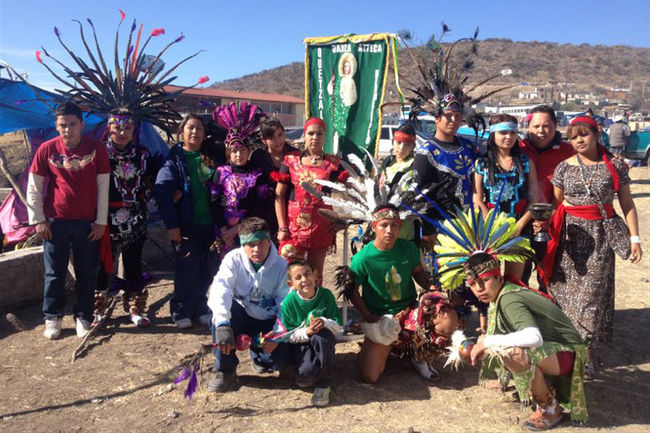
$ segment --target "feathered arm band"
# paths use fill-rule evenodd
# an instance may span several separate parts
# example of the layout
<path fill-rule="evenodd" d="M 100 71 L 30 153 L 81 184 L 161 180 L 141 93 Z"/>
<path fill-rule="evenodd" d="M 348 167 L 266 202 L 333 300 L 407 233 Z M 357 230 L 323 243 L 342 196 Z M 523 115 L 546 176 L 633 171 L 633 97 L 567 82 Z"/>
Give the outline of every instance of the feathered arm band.
<path fill-rule="evenodd" d="M 336 287 L 339 298 L 342 294 L 346 299 L 350 299 L 356 288 L 356 276 L 349 266 L 340 266 L 336 268 L 336 273 L 335 277 L 336 283 Z"/>

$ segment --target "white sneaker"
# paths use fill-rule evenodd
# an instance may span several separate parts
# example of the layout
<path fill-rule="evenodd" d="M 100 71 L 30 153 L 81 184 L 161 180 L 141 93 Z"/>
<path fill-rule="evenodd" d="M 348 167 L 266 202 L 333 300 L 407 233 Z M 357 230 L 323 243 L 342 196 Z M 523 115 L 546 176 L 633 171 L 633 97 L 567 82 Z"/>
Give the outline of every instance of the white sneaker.
<path fill-rule="evenodd" d="M 91 323 L 83 319 L 77 317 L 76 322 L 76 331 L 77 335 L 79 338 L 83 338 L 88 332 L 91 328 Z"/>
<path fill-rule="evenodd" d="M 412 363 L 416 370 L 424 380 L 433 381 L 439 379 L 439 374 L 437 370 L 433 366 L 427 362 L 418 362 L 414 360 L 416 359 L 411 358 Z"/>
<path fill-rule="evenodd" d="M 210 325 L 212 319 L 212 315 L 210 314 L 205 314 L 198 317 L 198 322 L 203 325 Z"/>
<path fill-rule="evenodd" d="M 54 340 L 59 338 L 61 330 L 62 324 L 61 318 L 57 318 L 53 319 L 45 319 L 45 329 L 43 334 L 47 339 Z"/>
<path fill-rule="evenodd" d="M 149 325 L 149 321 L 147 318 L 137 314 L 131 314 L 130 317 L 131 320 L 136 326 L 141 327 L 148 327 Z"/>
<path fill-rule="evenodd" d="M 187 318 L 183 318 L 185 319 L 180 319 L 175 322 L 177 327 L 180 329 L 185 329 L 190 328 L 192 327 L 192 323 L 191 319 Z"/>
<path fill-rule="evenodd" d="M 328 405 L 330 400 L 330 387 L 325 388 L 315 388 L 312 397 L 312 405 L 322 407 Z"/>

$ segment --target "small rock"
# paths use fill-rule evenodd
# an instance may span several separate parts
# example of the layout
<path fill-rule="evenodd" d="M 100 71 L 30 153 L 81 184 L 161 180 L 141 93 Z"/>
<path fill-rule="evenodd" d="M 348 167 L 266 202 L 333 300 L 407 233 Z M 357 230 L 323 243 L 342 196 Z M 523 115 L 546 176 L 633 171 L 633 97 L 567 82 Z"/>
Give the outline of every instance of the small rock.
<path fill-rule="evenodd" d="M 13 416 L 5 416 L 1 419 L 5 420 L 9 420 L 13 418 Z"/>
<path fill-rule="evenodd" d="M 641 281 L 644 282 L 650 282 L 650 279 L 646 278 L 641 278 Z"/>
<path fill-rule="evenodd" d="M 99 404 L 103 402 L 105 400 L 102 398 L 94 398 L 89 401 L 94 404 Z"/>
<path fill-rule="evenodd" d="M 7 313 L 5 316 L 6 321 L 17 331 L 24 331 L 28 329 L 28 326 L 19 318 L 12 313 Z"/>
<path fill-rule="evenodd" d="M 158 396 L 159 396 L 171 391 L 173 388 L 173 384 L 170 383 L 165 387 L 158 390 L 155 395 Z"/>
<path fill-rule="evenodd" d="M 167 416 L 171 418 L 177 418 L 179 415 L 180 414 L 176 411 L 177 410 L 171 409 Z"/>
<path fill-rule="evenodd" d="M 511 415 L 510 414 L 509 419 L 514 425 L 516 425 L 520 424 L 520 420 L 519 416 L 515 416 Z"/>

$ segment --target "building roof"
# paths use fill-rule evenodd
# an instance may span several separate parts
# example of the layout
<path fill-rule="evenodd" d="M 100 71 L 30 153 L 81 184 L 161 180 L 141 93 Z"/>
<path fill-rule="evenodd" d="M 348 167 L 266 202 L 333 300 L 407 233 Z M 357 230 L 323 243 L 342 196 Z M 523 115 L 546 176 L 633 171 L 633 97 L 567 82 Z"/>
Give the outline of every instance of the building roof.
<path fill-rule="evenodd" d="M 304 100 L 292 96 L 276 94 L 252 92 L 246 92 L 230 90 L 210 88 L 192 88 L 184 91 L 183 94 L 202 97 L 210 97 L 225 98 L 252 101 L 258 101 L 282 103 L 300 104 L 304 104 Z M 170 92 L 172 91 L 176 91 L 181 87 L 177 86 L 166 86 L 165 90 Z"/>

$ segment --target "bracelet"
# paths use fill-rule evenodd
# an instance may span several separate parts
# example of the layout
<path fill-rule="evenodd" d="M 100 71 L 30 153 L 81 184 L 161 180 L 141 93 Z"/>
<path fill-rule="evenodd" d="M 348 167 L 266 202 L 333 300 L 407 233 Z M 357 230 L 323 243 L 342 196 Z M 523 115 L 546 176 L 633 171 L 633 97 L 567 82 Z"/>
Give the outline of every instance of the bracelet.
<path fill-rule="evenodd" d="M 641 237 L 637 235 L 635 236 L 630 236 L 630 241 L 632 244 L 637 243 L 635 244 L 639 244 L 641 243 L 640 238 Z"/>
<path fill-rule="evenodd" d="M 288 227 L 280 227 L 279 229 L 278 227 L 278 232 L 289 232 L 289 231 Z"/>

